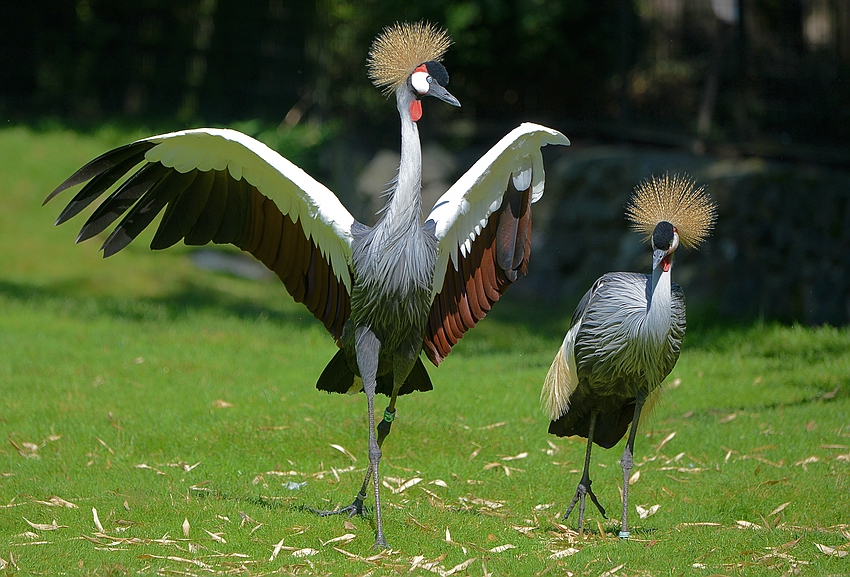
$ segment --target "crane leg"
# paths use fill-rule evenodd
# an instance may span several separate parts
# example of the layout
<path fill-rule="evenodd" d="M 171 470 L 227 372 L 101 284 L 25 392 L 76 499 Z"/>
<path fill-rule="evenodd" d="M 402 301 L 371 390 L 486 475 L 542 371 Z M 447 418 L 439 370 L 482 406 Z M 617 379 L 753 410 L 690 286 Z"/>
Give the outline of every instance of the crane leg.
<path fill-rule="evenodd" d="M 352 504 L 343 508 L 331 511 L 318 511 L 319 516 L 325 516 L 344 513 L 347 513 L 349 517 L 364 514 L 363 503 L 368 496 L 367 493 L 369 483 L 372 477 L 372 467 L 367 467 L 366 475 L 359 491 Z M 379 448 L 382 448 L 383 441 L 388 435 L 390 431 L 392 423 L 396 416 L 396 410 L 392 407 L 395 403 L 395 395 L 391 401 L 390 405 L 385 410 L 383 418 L 379 424 L 375 427 L 377 434 L 377 443 Z"/>
<path fill-rule="evenodd" d="M 355 332 L 355 348 L 357 361 L 363 383 L 364 391 L 367 397 L 369 430 L 369 464 L 363 484 L 353 503 L 346 507 L 330 511 L 315 511 L 318 515 L 323 516 L 347 513 L 349 517 L 355 515 L 363 515 L 363 503 L 367 497 L 367 490 L 370 479 L 374 481 L 376 531 L 375 548 L 389 548 L 383 532 L 378 469 L 381 456 L 381 445 L 384 439 L 389 432 L 390 426 L 383 428 L 379 425 L 377 436 L 376 431 L 374 413 L 374 399 L 377 385 L 376 381 L 380 348 L 380 342 L 375 334 L 367 327 L 358 327 Z M 390 405 L 394 405 L 395 397 L 394 394 Z M 384 422 L 387 418 L 389 407 L 385 413 Z M 395 413 L 394 408 L 391 412 L 393 417 Z"/>
<path fill-rule="evenodd" d="M 589 470 L 593 438 L 598 412 L 592 412 L 590 420 L 586 455 L 583 474 L 571 503 L 565 513 L 563 518 L 566 520 L 574 508 L 577 502 L 579 503 L 579 508 L 578 531 L 582 533 L 585 508 L 586 495 L 590 495 L 592 501 L 596 506 L 604 518 L 608 519 L 604 509 L 600 504 L 596 496 L 591 489 L 591 480 L 589 474 Z"/>
<path fill-rule="evenodd" d="M 355 333 L 355 347 L 358 365 L 364 385 L 364 391 L 367 397 L 369 432 L 369 443 L 368 447 L 369 463 L 369 471 L 372 477 L 374 489 L 375 503 L 376 537 L 375 548 L 388 548 L 383 532 L 379 477 L 379 464 L 382 453 L 376 437 L 374 411 L 374 399 L 377 384 L 376 380 L 380 348 L 380 343 L 376 335 L 368 327 L 359 327 Z M 366 492 L 362 490 L 358 497 Z"/>
<path fill-rule="evenodd" d="M 623 501 L 621 530 L 618 536 L 622 539 L 627 539 L 630 534 L 628 527 L 628 503 L 629 481 L 634 464 L 633 457 L 633 449 L 641 411 L 643 405 L 646 399 L 646 394 L 639 394 L 636 398 L 634 413 L 629 435 L 621 460 L 621 466 L 623 470 L 624 479 L 623 484 Z"/>

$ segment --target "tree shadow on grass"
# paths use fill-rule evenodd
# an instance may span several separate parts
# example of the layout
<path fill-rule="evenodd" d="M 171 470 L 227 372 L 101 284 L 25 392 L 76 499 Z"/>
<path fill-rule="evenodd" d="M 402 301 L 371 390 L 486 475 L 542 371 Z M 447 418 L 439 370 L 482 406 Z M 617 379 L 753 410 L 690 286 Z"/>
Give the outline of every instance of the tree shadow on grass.
<path fill-rule="evenodd" d="M 242 504 L 250 505 L 259 509 L 265 509 L 271 511 L 276 511 L 287 510 L 294 513 L 301 513 L 314 516 L 318 519 L 322 516 L 318 513 L 319 509 L 302 502 L 297 498 L 300 496 L 286 495 L 278 497 L 270 497 L 259 495 L 236 495 L 216 490 L 209 492 L 200 492 L 194 495 L 197 499 L 211 499 L 236 502 Z M 370 519 L 374 513 L 374 507 L 364 506 L 365 519 Z M 291 501 L 299 501 L 294 503 Z"/>
<path fill-rule="evenodd" d="M 186 318 L 201 313 L 217 314 L 247 321 L 268 321 L 280 326 L 296 326 L 304 329 L 323 326 L 303 305 L 294 302 L 283 286 L 279 286 L 279 306 L 220 290 L 201 282 L 187 282 L 178 290 L 156 298 L 124 298 L 120 296 L 86 296 L 81 283 L 59 283 L 47 286 L 0 280 L 0 295 L 14 301 L 30 303 L 54 310 L 58 313 L 88 318 L 104 316 L 135 322 L 168 322 Z M 508 293 L 492 308 L 484 320 L 457 345 L 468 353 L 518 348 L 529 345 L 513 338 L 519 328 L 542 341 L 541 346 L 548 346 L 545 341 L 559 343 L 567 332 L 577 299 L 549 300 Z M 685 338 L 683 354 L 689 349 L 710 349 L 720 352 L 739 346 L 742 333 L 755 333 L 762 324 L 757 319 L 747 318 L 730 319 L 722 317 L 709 307 L 688 309 L 688 330 Z M 834 342 L 820 342 L 818 354 L 841 354 L 846 344 L 840 339 Z M 824 351 L 823 346 L 839 347 L 834 351 Z M 558 350 L 552 345 L 552 355 Z M 477 344 L 469 348 L 474 340 Z"/>
<path fill-rule="evenodd" d="M 294 302 L 283 286 L 279 284 L 279 306 L 269 305 L 269 301 L 261 302 L 213 288 L 202 280 L 212 273 L 199 270 L 200 282 L 187 282 L 177 291 L 155 298 L 127 298 L 120 296 L 87 296 L 83 282 L 62 282 L 46 286 L 5 280 L 0 280 L 0 295 L 12 300 L 52 309 L 63 314 L 89 318 L 104 316 L 135 322 L 166 322 L 181 319 L 202 312 L 210 312 L 249 321 L 261 319 L 280 325 L 294 325 L 305 328 L 322 324 L 302 305 Z M 484 322 L 492 326 L 498 324 L 500 328 L 471 330 L 460 343 L 472 340 L 499 340 L 492 343 L 494 350 L 514 344 L 510 339 L 502 344 L 500 339 L 488 339 L 488 335 L 502 331 L 502 327 L 523 327 L 529 333 L 547 340 L 561 340 L 567 329 L 575 303 L 554 303 L 508 293 L 499 302 L 495 303 Z"/>
<path fill-rule="evenodd" d="M 266 320 L 279 325 L 295 325 L 299 327 L 321 326 L 320 322 L 312 316 L 305 307 L 302 311 L 292 304 L 292 310 L 277 309 L 254 302 L 248 298 L 235 296 L 200 284 L 188 283 L 179 290 L 162 297 L 152 298 L 135 298 L 79 296 L 78 286 L 67 284 L 46 287 L 0 280 L 0 294 L 10 300 L 46 308 L 57 313 L 87 318 L 106 316 L 133 322 L 165 322 L 184 319 L 199 313 L 212 313 L 248 321 Z M 292 299 L 281 286 L 281 300 Z"/>

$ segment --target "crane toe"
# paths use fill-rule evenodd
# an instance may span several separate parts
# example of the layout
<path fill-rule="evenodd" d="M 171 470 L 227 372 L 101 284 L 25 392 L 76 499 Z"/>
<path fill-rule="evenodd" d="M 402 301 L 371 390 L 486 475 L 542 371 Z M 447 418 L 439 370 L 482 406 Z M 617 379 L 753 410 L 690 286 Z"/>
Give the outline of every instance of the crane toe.
<path fill-rule="evenodd" d="M 363 517 L 365 516 L 364 500 L 365 500 L 366 496 L 362 494 L 358 494 L 353 503 L 345 507 L 330 510 L 308 509 L 314 513 L 321 517 L 345 514 L 350 518 L 355 516 L 355 515 Z"/>
<path fill-rule="evenodd" d="M 591 488 L 591 480 L 583 478 L 578 484 L 575 495 L 571 503 L 562 518 L 566 521 L 577 503 L 579 504 L 579 517 L 577 529 L 580 533 L 583 527 L 586 496 L 589 495 L 593 503 L 605 519 L 608 518 L 604 508 L 600 504 L 597 497 Z"/>

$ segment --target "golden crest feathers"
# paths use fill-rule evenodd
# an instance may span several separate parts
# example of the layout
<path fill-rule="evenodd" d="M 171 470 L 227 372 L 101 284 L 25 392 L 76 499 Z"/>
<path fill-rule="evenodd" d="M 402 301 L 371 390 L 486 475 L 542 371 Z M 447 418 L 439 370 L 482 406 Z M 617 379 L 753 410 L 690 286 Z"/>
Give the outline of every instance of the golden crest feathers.
<path fill-rule="evenodd" d="M 704 185 L 696 189 L 695 182 L 686 176 L 665 174 L 664 176 L 654 176 L 637 186 L 626 208 L 627 218 L 631 221 L 633 229 L 650 239 L 657 224 L 663 221 L 669 222 L 676 227 L 681 244 L 689 248 L 696 248 L 710 233 L 716 217 L 716 205 L 706 192 Z"/>
<path fill-rule="evenodd" d="M 440 61 L 452 42 L 445 30 L 426 22 L 397 23 L 384 29 L 374 41 L 370 50 L 367 64 L 370 78 L 374 84 L 386 93 L 392 92 L 402 85 L 420 64 L 430 61 Z"/>

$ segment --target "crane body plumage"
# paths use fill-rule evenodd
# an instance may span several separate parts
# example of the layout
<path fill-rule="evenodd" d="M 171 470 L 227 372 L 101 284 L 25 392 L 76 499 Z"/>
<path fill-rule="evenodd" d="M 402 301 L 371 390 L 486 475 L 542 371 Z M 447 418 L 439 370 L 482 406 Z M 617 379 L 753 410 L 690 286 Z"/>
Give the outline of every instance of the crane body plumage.
<path fill-rule="evenodd" d="M 421 151 L 417 126 L 408 113 L 412 95 L 404 90 L 396 93 L 402 125 L 402 141 L 399 173 L 381 217 L 373 227 L 355 226 L 353 230 L 352 258 L 353 288 L 351 296 L 351 316 L 343 330 L 341 344 L 350 368 L 355 375 L 361 376 L 356 363 L 358 357 L 356 333 L 363 326 L 373 332 L 380 344 L 377 375 L 393 374 L 395 382 L 393 392 L 381 391 L 389 395 L 398 394 L 421 350 L 432 299 L 431 293 L 437 256 L 437 241 L 432 220 L 421 225 Z"/>
<path fill-rule="evenodd" d="M 370 479 L 375 495 L 376 546 L 387 547 L 382 524 L 378 470 L 382 444 L 396 415 L 396 396 L 433 388 L 419 353 L 438 366 L 468 329 L 473 328 L 514 281 L 526 274 L 530 251 L 531 205 L 542 196 L 544 183 L 541 148 L 548 144 L 570 144 L 558 131 L 526 122 L 502 138 L 440 198 L 422 224 L 420 195 L 422 162 L 417 122 L 422 117 L 422 98 L 429 95 L 459 107 L 459 102 L 444 88 L 449 76 L 439 61 L 450 43 L 446 33 L 428 24 L 389 26 L 373 43 L 369 64 L 373 82 L 395 96 L 401 123 L 401 159 L 397 178 L 374 227 L 357 222 L 330 190 L 264 144 L 229 129 L 195 129 L 153 136 L 109 151 L 79 169 L 49 195 L 45 202 L 68 188 L 86 183 L 58 216 L 57 225 L 72 218 L 105 193 L 110 192 L 82 226 L 77 243 L 99 234 L 121 217 L 101 246 L 105 258 L 122 250 L 162 213 L 150 248 L 162 250 L 182 240 L 187 245 L 232 244 L 255 257 L 276 274 L 295 301 L 302 303 L 326 328 L 340 348 L 317 379 L 318 389 L 338 393 L 366 392 L 369 428 L 369 465 L 360 491 L 350 506 L 320 513 L 362 513 Z M 375 427 L 374 398 L 378 392 L 391 398 L 382 420 Z"/>
<path fill-rule="evenodd" d="M 628 538 L 628 495 L 635 437 L 645 403 L 651 405 L 663 382 L 678 360 L 686 327 L 685 301 L 683 289 L 672 281 L 672 256 L 679 245 L 695 246 L 706 236 L 714 222 L 714 206 L 701 189 L 694 190 L 693 183 L 685 179 L 666 177 L 645 182 L 637 188 L 627 212 L 636 228 L 648 235 L 653 249 L 653 267 L 651 275 L 626 272 L 608 273 L 599 278 L 582 298 L 572 317 L 570 327 L 546 377 L 541 394 L 541 405 L 550 419 L 549 433 L 559 436 L 580 436 L 587 439 L 584 469 L 574 497 L 564 516 L 568 516 L 579 502 L 578 529 L 582 531 L 586 495 L 590 497 L 604 517 L 605 512 L 591 488 L 589 469 L 592 444 L 611 449 L 630 431 L 621 460 L 623 472 L 623 503 L 620 538 Z"/>
<path fill-rule="evenodd" d="M 556 362 L 569 364 L 568 354 L 573 357 L 578 384 L 566 400 L 569 405 L 552 408 L 549 432 L 558 436 L 587 435 L 591 411 L 599 412 L 593 442 L 605 448 L 610 448 L 620 440 L 631 422 L 636 398 L 640 396 L 648 397 L 663 381 L 678 360 L 686 323 L 684 294 L 680 286 L 670 280 L 671 273 L 658 270 L 660 274 L 609 273 L 600 277 L 580 302 Z"/>

